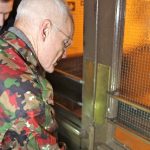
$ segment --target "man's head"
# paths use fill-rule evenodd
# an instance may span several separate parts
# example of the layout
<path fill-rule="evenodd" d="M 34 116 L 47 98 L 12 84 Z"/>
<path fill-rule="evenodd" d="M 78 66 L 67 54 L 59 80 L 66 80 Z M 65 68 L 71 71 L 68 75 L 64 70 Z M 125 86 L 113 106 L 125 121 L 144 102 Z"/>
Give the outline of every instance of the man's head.
<path fill-rule="evenodd" d="M 25 34 L 29 39 L 33 47 L 35 53 L 40 63 L 46 71 L 51 72 L 53 72 L 55 66 L 60 58 L 64 57 L 66 53 L 66 48 L 71 44 L 74 30 L 74 25 L 72 17 L 65 2 L 62 0 L 22 0 L 19 6 L 17 11 L 17 15 L 15 23 L 15 26 L 24 32 Z"/>
<path fill-rule="evenodd" d="M 0 29 L 2 27 L 5 21 L 6 20 L 7 20 L 11 11 L 12 11 L 13 5 L 14 0 L 0 0 Z"/>

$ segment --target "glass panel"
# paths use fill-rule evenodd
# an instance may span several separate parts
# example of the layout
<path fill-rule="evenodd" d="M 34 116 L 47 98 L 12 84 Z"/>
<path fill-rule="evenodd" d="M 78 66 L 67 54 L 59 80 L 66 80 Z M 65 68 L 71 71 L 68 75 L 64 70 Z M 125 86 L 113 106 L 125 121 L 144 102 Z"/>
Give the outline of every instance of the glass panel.
<path fill-rule="evenodd" d="M 126 5 L 125 22 L 124 33 L 122 57 L 121 74 L 119 93 L 119 96 L 127 100 L 135 103 L 147 108 L 150 108 L 150 0 L 126 0 Z"/>
<path fill-rule="evenodd" d="M 127 104 L 122 102 L 118 102 L 117 123 L 127 129 L 149 140 L 150 136 L 150 113 L 144 111 L 136 108 L 133 104 L 131 107 L 130 102 L 137 104 L 143 108 L 150 108 L 150 0 L 126 0 L 125 19 L 124 30 L 123 45 L 121 63 L 120 85 L 119 88 L 119 97 L 129 103 Z M 125 143 L 134 150 L 140 150 L 140 148 L 135 148 L 131 145 L 133 144 L 135 139 L 131 137 L 129 140 L 128 135 L 123 134 L 123 143 Z M 117 138 L 120 142 L 121 137 Z M 130 144 L 129 141 L 133 141 Z"/>
<path fill-rule="evenodd" d="M 63 59 L 59 61 L 57 67 L 56 65 L 56 69 L 62 70 L 63 71 L 67 73 L 75 76 L 81 79 L 82 79 L 82 74 L 83 60 L 83 56 L 79 56 L 77 57 L 68 57 L 67 59 Z"/>

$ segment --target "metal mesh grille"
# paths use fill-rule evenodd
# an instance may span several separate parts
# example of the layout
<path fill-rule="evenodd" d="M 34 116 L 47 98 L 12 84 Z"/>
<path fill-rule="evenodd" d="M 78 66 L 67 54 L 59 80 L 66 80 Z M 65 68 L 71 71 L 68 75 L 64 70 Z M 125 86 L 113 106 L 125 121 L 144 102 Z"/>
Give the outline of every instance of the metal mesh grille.
<path fill-rule="evenodd" d="M 123 48 L 122 60 L 121 71 L 121 75 L 119 91 L 119 96 L 127 100 L 135 103 L 147 108 L 150 108 L 150 0 L 126 0 L 126 4 L 125 25 L 124 31 Z"/>
<path fill-rule="evenodd" d="M 150 0 L 126 0 L 126 7 L 125 22 L 124 31 L 123 46 L 121 64 L 120 84 L 119 89 L 119 97 L 120 97 L 129 102 L 132 102 L 149 109 L 150 107 Z M 122 102 L 117 102 L 119 103 L 118 107 L 118 111 L 117 118 L 118 123 L 128 128 L 149 139 L 150 137 L 150 113 L 140 110 Z"/>
<path fill-rule="evenodd" d="M 120 124 L 121 122 L 121 125 L 125 126 L 133 130 L 147 138 L 150 139 L 150 113 L 145 112 L 132 107 L 128 105 L 121 102 L 119 102 L 118 114 L 117 119 Z"/>

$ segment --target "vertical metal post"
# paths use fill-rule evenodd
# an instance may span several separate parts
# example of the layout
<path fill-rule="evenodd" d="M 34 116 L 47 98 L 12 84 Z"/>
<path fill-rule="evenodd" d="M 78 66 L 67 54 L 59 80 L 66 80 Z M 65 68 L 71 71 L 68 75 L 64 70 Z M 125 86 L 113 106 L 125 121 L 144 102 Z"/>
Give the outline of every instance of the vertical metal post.
<path fill-rule="evenodd" d="M 98 42 L 97 38 L 98 30 L 97 26 L 98 18 L 98 4 L 99 0 L 88 0 L 83 3 L 85 4 L 84 11 L 84 39 L 85 43 L 84 48 L 84 53 L 83 78 L 84 82 L 83 87 L 83 95 L 82 124 L 82 135 L 83 135 L 81 140 L 82 150 L 86 149 L 90 150 L 94 149 L 94 139 L 95 135 L 94 128 L 95 130 L 94 123 L 94 116 L 95 96 L 96 82 L 97 62 L 97 42 Z"/>
<path fill-rule="evenodd" d="M 117 2 L 119 1 L 113 0 L 86 0 L 84 3 L 85 8 L 84 9 L 84 54 L 83 77 L 83 82 L 84 80 L 83 89 L 83 94 L 82 98 L 83 102 L 82 117 L 82 127 L 81 150 L 91 150 L 100 149 L 99 144 L 109 149 L 108 145 L 104 146 L 108 139 L 110 129 L 110 125 L 108 125 L 107 118 L 106 119 L 108 99 L 107 94 L 109 88 L 110 80 L 110 74 L 112 63 L 112 55 L 114 47 L 114 33 L 116 32 L 115 27 L 116 12 Z"/>

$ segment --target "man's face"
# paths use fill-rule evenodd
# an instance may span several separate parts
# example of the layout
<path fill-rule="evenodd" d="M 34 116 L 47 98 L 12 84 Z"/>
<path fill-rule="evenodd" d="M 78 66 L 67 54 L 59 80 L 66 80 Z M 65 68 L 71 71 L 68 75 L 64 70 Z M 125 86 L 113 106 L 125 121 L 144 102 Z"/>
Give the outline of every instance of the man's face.
<path fill-rule="evenodd" d="M 73 28 L 72 23 L 70 19 L 68 19 L 66 23 L 62 26 L 60 27 L 52 22 L 52 30 L 48 32 L 50 32 L 50 33 L 47 38 L 42 44 L 42 46 L 38 52 L 38 54 L 37 55 L 40 62 L 43 67 L 47 72 L 51 73 L 53 72 L 55 67 L 57 64 L 58 60 L 60 60 L 62 58 L 66 57 L 66 51 L 67 47 L 71 44 L 72 40 L 73 32 Z"/>
<path fill-rule="evenodd" d="M 9 15 L 12 10 L 13 4 L 13 2 L 15 1 L 11 0 L 7 2 L 1 2 L 0 0 L 0 29 L 2 27 L 6 19 L 7 20 L 9 16 Z"/>

